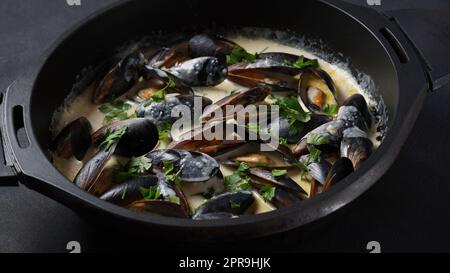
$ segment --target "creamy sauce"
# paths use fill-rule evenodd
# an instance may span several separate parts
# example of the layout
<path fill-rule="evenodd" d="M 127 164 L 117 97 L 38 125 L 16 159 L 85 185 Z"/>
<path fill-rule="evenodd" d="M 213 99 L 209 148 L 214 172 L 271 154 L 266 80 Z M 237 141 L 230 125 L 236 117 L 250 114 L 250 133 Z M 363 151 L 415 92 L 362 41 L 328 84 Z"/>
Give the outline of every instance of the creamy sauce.
<path fill-rule="evenodd" d="M 336 65 L 327 62 L 307 51 L 282 44 L 266 39 L 252 39 L 239 36 L 229 38 L 250 52 L 283 52 L 298 55 L 303 55 L 308 58 L 313 59 L 318 59 L 321 68 L 327 72 L 334 81 L 337 89 L 337 95 L 338 103 L 341 104 L 346 98 L 355 93 L 360 93 L 368 99 L 354 77 L 347 71 L 340 68 Z M 59 132 L 70 122 L 82 116 L 86 117 L 91 122 L 94 131 L 103 126 L 102 123 L 104 116 L 98 109 L 98 105 L 91 103 L 93 88 L 90 87 L 77 97 L 66 107 L 59 113 L 55 123 L 52 127 L 54 133 Z M 194 90 L 197 95 L 205 96 L 215 102 L 230 94 L 231 92 L 243 88 L 225 79 L 223 83 L 214 87 L 195 88 Z M 56 168 L 72 181 L 84 163 L 79 161 L 74 158 L 67 159 L 55 157 L 53 161 Z M 197 193 L 205 191 L 208 187 L 202 183 L 197 183 L 197 185 L 189 184 L 190 185 L 183 184 L 182 187 L 187 197 L 193 211 L 207 200 Z M 270 211 L 274 209 L 273 205 L 266 203 L 258 193 L 254 191 L 255 201 L 247 213 L 261 213 Z M 294 170 L 290 170 L 288 174 L 293 179 L 307 192 L 310 193 L 310 183 L 301 178 L 299 171 Z M 115 156 L 108 162 L 108 166 L 112 166 L 126 162 L 126 159 Z M 379 142 L 375 141 L 376 135 L 376 125 L 374 125 L 370 132 L 370 136 L 376 148 Z M 224 176 L 230 175 L 234 171 L 227 166 L 221 166 L 221 170 Z M 83 161 L 87 161 L 95 153 L 95 149 L 91 148 Z M 132 113 L 138 105 L 132 101 L 128 100 L 132 107 L 129 111 Z M 167 147 L 167 143 L 159 142 L 157 149 L 162 149 Z M 319 82 L 316 87 L 320 87 L 324 83 Z M 178 139 L 179 135 L 174 135 L 173 138 Z M 126 99 L 125 95 L 121 98 Z"/>

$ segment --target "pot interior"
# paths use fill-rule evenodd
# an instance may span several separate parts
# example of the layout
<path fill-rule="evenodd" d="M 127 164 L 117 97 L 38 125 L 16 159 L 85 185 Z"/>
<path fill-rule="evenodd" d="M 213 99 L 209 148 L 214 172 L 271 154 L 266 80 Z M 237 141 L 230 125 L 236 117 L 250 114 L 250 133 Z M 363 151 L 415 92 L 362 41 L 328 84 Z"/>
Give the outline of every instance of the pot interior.
<path fill-rule="evenodd" d="M 395 69 L 381 43 L 361 24 L 349 16 L 335 8 L 319 1 L 278 1 L 277 5 L 268 1 L 260 1 L 256 4 L 249 1 L 228 1 L 226 6 L 218 7 L 211 1 L 141 1 L 130 1 L 101 13 L 78 28 L 58 44 L 42 67 L 33 88 L 30 107 L 31 123 L 40 148 L 46 152 L 51 137 L 49 128 L 53 113 L 63 102 L 83 68 L 98 64 L 112 54 L 116 48 L 128 41 L 158 32 L 169 33 L 178 33 L 199 32 L 206 29 L 238 29 L 244 27 L 252 27 L 291 32 L 296 36 L 305 38 L 305 44 L 314 51 L 334 52 L 335 58 L 348 60 L 355 75 L 360 72 L 371 77 L 371 81 L 366 81 L 372 91 L 376 91 L 383 99 L 390 117 L 395 115 L 398 98 L 398 87 Z"/>

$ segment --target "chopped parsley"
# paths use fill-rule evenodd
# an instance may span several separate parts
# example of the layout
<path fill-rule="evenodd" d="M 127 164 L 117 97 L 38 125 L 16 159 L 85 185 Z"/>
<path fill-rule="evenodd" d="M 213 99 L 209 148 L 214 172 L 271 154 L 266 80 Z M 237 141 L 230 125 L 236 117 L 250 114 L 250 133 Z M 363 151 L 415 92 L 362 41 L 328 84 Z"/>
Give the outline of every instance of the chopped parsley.
<path fill-rule="evenodd" d="M 170 195 L 168 196 L 169 202 L 180 205 L 180 198 L 178 196 L 174 195 Z"/>
<path fill-rule="evenodd" d="M 309 121 L 311 118 L 310 114 L 304 111 L 299 102 L 296 96 L 286 96 L 288 97 L 273 96 L 273 99 L 275 99 L 274 105 L 278 105 L 280 109 L 280 114 L 288 119 L 289 127 L 289 135 L 296 135 L 300 133 L 303 129 L 303 124 Z"/>
<path fill-rule="evenodd" d="M 168 142 L 169 141 L 171 140 L 170 132 L 172 128 L 172 126 L 170 123 L 166 122 L 163 122 L 158 126 L 159 140 Z"/>
<path fill-rule="evenodd" d="M 313 161 L 319 161 L 322 153 L 322 151 L 318 149 L 314 146 L 312 145 L 308 145 L 307 147 L 310 155 L 310 159 Z"/>
<path fill-rule="evenodd" d="M 168 181 L 174 183 L 178 185 L 181 181 L 180 174 L 181 176 L 181 170 L 180 170 L 177 172 L 175 172 L 175 167 L 174 162 L 170 161 L 163 161 L 163 165 L 164 175 Z"/>
<path fill-rule="evenodd" d="M 251 188 L 250 178 L 247 173 L 247 172 L 249 168 L 247 164 L 245 163 L 240 163 L 238 167 L 234 173 L 228 176 L 224 176 L 224 184 L 227 190 L 228 191 L 232 192 L 236 192 L 242 190 L 247 190 Z"/>
<path fill-rule="evenodd" d="M 237 203 L 231 200 L 230 201 L 230 207 L 233 209 L 240 208 L 240 204 Z"/>
<path fill-rule="evenodd" d="M 139 190 L 144 200 L 159 200 L 161 197 L 161 193 L 159 188 L 158 185 L 154 185 L 156 186 L 149 186 L 148 188 L 140 187 Z"/>
<path fill-rule="evenodd" d="M 231 55 L 227 55 L 227 61 L 228 65 L 232 65 L 238 63 L 242 61 L 248 62 L 252 62 L 258 57 L 258 53 L 252 54 L 247 52 L 245 49 L 238 45 L 237 45 L 231 50 L 233 51 L 229 54 Z"/>
<path fill-rule="evenodd" d="M 325 135 L 321 135 L 316 133 L 309 133 L 307 137 L 307 144 L 316 145 L 324 145 L 329 143 L 329 137 Z"/>
<path fill-rule="evenodd" d="M 121 137 L 126 133 L 127 129 L 127 127 L 125 126 L 120 127 L 120 128 L 113 130 L 109 128 L 106 131 L 105 136 L 106 136 L 104 140 L 100 143 L 99 147 L 104 150 L 107 151 L 108 151 L 111 146 L 120 140 Z"/>
<path fill-rule="evenodd" d="M 150 106 L 149 105 L 153 102 L 161 102 L 165 100 L 165 91 L 170 88 L 174 88 L 176 85 L 174 81 L 172 76 L 168 75 L 168 81 L 166 85 L 164 87 L 152 94 L 152 96 L 144 103 L 144 107 Z"/>
<path fill-rule="evenodd" d="M 327 104 L 323 110 L 323 112 L 327 114 L 329 116 L 333 116 L 337 115 L 339 108 L 337 104 Z"/>
<path fill-rule="evenodd" d="M 116 101 L 116 102 L 104 104 L 102 105 L 98 108 L 100 112 L 101 112 L 105 115 L 104 117 L 103 124 L 108 124 L 114 121 L 132 119 L 132 118 L 136 118 L 136 113 L 129 114 L 128 112 L 131 107 L 132 106 L 128 103 L 121 101 Z"/>
<path fill-rule="evenodd" d="M 300 175 L 302 179 L 305 179 L 306 175 L 309 173 L 309 169 L 308 166 L 310 163 L 311 162 L 307 162 L 306 164 L 302 162 L 298 162 L 294 165 L 299 169 L 300 173 Z"/>
<path fill-rule="evenodd" d="M 125 166 L 125 171 L 118 172 L 114 174 L 114 180 L 116 183 L 120 183 L 124 181 L 144 174 L 148 171 L 149 171 L 152 165 L 152 163 L 150 159 L 146 157 L 142 156 L 143 157 L 132 158 L 129 160 Z"/>
<path fill-rule="evenodd" d="M 311 59 L 311 60 L 306 58 L 302 55 L 293 63 L 287 60 L 284 61 L 283 64 L 296 68 L 302 69 L 303 68 L 315 68 L 319 67 L 319 64 L 317 59 Z"/>
<path fill-rule="evenodd" d="M 287 170 L 279 170 L 276 169 L 272 170 L 272 175 L 275 177 L 283 176 L 287 174 Z"/>
<path fill-rule="evenodd" d="M 274 198 L 276 189 L 275 187 L 267 185 L 261 187 L 260 192 L 262 197 L 265 202 L 271 201 Z"/>
<path fill-rule="evenodd" d="M 206 199 L 211 199 L 215 194 L 215 189 L 213 187 L 209 187 L 205 192 L 200 193 L 200 195 Z"/>
<path fill-rule="evenodd" d="M 287 146 L 289 145 L 288 142 L 287 138 L 282 138 L 282 136 L 279 140 L 280 145 Z"/>

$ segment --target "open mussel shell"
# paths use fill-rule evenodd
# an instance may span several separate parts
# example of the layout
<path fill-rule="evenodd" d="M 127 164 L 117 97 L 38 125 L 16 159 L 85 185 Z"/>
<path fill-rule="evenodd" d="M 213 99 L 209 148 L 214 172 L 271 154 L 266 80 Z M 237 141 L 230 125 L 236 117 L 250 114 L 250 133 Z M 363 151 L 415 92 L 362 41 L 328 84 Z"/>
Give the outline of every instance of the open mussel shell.
<path fill-rule="evenodd" d="M 270 89 L 262 87 L 256 87 L 238 92 L 237 92 L 221 99 L 210 106 L 206 108 L 201 117 L 201 121 L 207 121 L 214 117 L 214 112 L 218 110 L 222 110 L 221 113 L 225 112 L 227 106 L 241 106 L 245 107 L 251 104 L 257 104 L 263 102 L 270 93 Z"/>
<path fill-rule="evenodd" d="M 190 94 L 180 94 L 182 95 L 171 96 L 166 97 L 165 101 L 157 102 L 145 102 L 141 103 L 136 111 L 138 117 L 146 118 L 158 125 L 165 122 L 171 124 L 172 124 L 181 117 L 172 115 L 173 111 L 179 106 L 179 113 L 186 113 L 185 108 L 180 108 L 183 106 L 189 107 L 189 114 L 190 114 L 187 118 L 190 120 L 195 118 L 195 106 L 201 108 L 202 110 L 206 107 L 212 104 L 211 99 L 201 96 Z"/>
<path fill-rule="evenodd" d="M 191 87 L 180 79 L 173 75 L 169 72 L 153 67 L 149 65 L 145 65 L 142 70 L 141 73 L 143 77 L 144 81 L 153 80 L 158 80 L 162 82 L 166 86 L 170 87 L 171 93 L 189 94 L 193 94 L 193 91 Z"/>
<path fill-rule="evenodd" d="M 91 138 L 92 127 L 89 121 L 85 117 L 81 117 L 66 125 L 53 141 L 51 149 L 55 154 L 64 158 L 68 158 L 72 156 L 79 160 L 83 159 L 92 141 Z"/>
<path fill-rule="evenodd" d="M 115 177 L 116 173 L 122 171 L 123 167 L 120 163 L 116 162 L 112 164 L 109 163 L 104 167 L 99 176 L 93 185 L 89 188 L 88 192 L 96 196 L 100 196 L 116 185 L 115 181 Z"/>
<path fill-rule="evenodd" d="M 100 199 L 122 206 L 125 206 L 142 199 L 143 197 L 140 191 L 140 188 L 148 188 L 152 186 L 158 185 L 158 177 L 153 175 L 148 176 L 144 176 L 135 178 L 116 185 L 101 195 Z"/>
<path fill-rule="evenodd" d="M 289 207 L 297 203 L 302 201 L 302 199 L 297 195 L 283 189 L 283 188 L 278 187 L 275 189 L 275 193 L 274 197 L 269 201 L 277 208 L 282 208 Z M 265 184 L 252 183 L 252 185 L 260 194 L 264 185 Z"/>
<path fill-rule="evenodd" d="M 227 70 L 227 66 L 226 62 L 222 61 L 215 57 L 199 57 L 184 62 L 177 65 L 168 69 L 169 74 L 170 73 L 189 86 L 195 87 L 214 86 L 219 84 L 226 79 L 228 74 Z"/>
<path fill-rule="evenodd" d="M 243 86 L 253 88 L 251 87 L 262 86 L 270 87 L 271 90 L 275 92 L 280 91 L 289 91 L 297 92 L 300 75 L 301 73 L 299 69 L 284 66 L 262 67 L 258 67 L 258 63 L 253 64 L 244 65 L 240 64 L 234 65 L 229 67 L 228 80 L 229 80 Z M 257 67 L 253 67 L 254 64 Z"/>
<path fill-rule="evenodd" d="M 117 143 L 115 143 L 107 150 L 101 149 L 91 158 L 86 162 L 75 177 L 74 182 L 77 186 L 85 190 L 89 191 L 99 177 L 105 166 L 114 153 L 117 147 Z"/>
<path fill-rule="evenodd" d="M 323 192 L 339 182 L 354 171 L 353 165 L 349 158 L 343 157 L 341 157 L 333 164 L 328 174 L 322 189 Z"/>
<path fill-rule="evenodd" d="M 184 206 L 169 201 L 163 200 L 140 200 L 135 202 L 134 202 L 126 207 L 130 209 L 136 211 L 148 213 L 155 214 L 163 216 L 183 218 L 189 218 L 189 213 L 182 207 Z"/>
<path fill-rule="evenodd" d="M 216 196 L 212 198 L 197 209 L 196 213 L 194 214 L 193 219 L 201 219 L 203 215 L 213 213 L 229 213 L 234 215 L 238 215 L 242 214 L 251 206 L 254 201 L 254 197 L 252 192 L 248 191 L 241 191 L 233 193 L 229 192 Z"/>
<path fill-rule="evenodd" d="M 361 130 L 357 127 L 352 127 L 344 130 L 340 148 L 340 153 L 341 157 L 345 157 L 349 158 L 352 162 L 355 169 L 358 169 L 361 163 L 369 157 L 372 153 L 373 149 L 373 145 L 372 141 L 368 138 L 367 134 Z"/>
<path fill-rule="evenodd" d="M 258 183 L 263 184 L 270 185 L 283 188 L 284 189 L 298 195 L 302 194 L 305 195 L 307 194 L 304 189 L 300 187 L 298 183 L 297 183 L 291 178 L 287 175 L 278 176 L 274 176 L 270 170 L 261 168 L 250 168 L 249 173 L 254 180 L 258 181 Z"/>
<path fill-rule="evenodd" d="M 97 104 L 106 102 L 118 97 L 125 93 L 137 82 L 140 77 L 140 72 L 146 61 L 143 55 L 139 52 L 135 52 L 128 55 L 122 59 L 109 70 L 99 83 L 93 94 L 93 102 Z"/>
<path fill-rule="evenodd" d="M 157 144 L 159 140 L 159 136 L 157 127 L 151 120 L 144 118 L 137 118 L 133 119 L 118 121 L 105 126 L 96 131 L 92 136 L 93 142 L 99 145 L 104 139 L 108 130 L 115 130 L 124 127 L 128 128 L 119 141 L 115 153 L 125 157 L 138 157 L 144 155 L 152 150 Z"/>
<path fill-rule="evenodd" d="M 170 161 L 174 163 L 175 172 L 180 171 L 180 178 L 183 182 L 192 183 L 217 181 L 217 183 L 221 183 L 223 177 L 218 162 L 213 158 L 206 154 L 181 150 L 162 149 L 150 152 L 145 156 L 152 160 L 152 168 L 154 172 L 162 173 L 164 170 L 164 162 Z"/>
<path fill-rule="evenodd" d="M 299 161 L 307 166 L 308 170 L 308 175 L 313 179 L 318 182 L 322 185 L 325 183 L 327 176 L 330 170 L 332 165 L 326 160 L 321 157 L 318 161 L 315 161 L 311 159 L 310 155 L 304 155 L 300 157 Z"/>
<path fill-rule="evenodd" d="M 303 137 L 300 141 L 293 149 L 292 151 L 295 156 L 301 156 L 309 153 L 308 148 L 308 137 L 311 133 L 320 137 L 324 137 L 329 141 L 325 144 L 319 145 L 315 145 L 319 149 L 326 152 L 334 152 L 339 150 L 340 144 L 342 137 L 343 130 L 345 129 L 345 122 L 341 120 L 333 120 L 324 124 L 323 124 L 310 132 Z"/>
<path fill-rule="evenodd" d="M 324 113 L 324 110 L 327 105 L 338 105 L 336 94 L 336 88 L 332 79 L 325 71 L 319 68 L 309 68 L 301 70 L 302 72 L 298 88 L 300 97 L 303 103 L 311 112 L 320 113 Z"/>

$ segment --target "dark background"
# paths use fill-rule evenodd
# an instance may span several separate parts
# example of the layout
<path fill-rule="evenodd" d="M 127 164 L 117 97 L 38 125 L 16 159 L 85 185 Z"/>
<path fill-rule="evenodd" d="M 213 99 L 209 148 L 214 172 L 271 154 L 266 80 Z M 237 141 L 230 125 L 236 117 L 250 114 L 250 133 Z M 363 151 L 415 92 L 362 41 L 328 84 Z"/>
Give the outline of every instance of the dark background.
<path fill-rule="evenodd" d="M 450 85 L 427 95 L 424 107 L 410 136 L 393 166 L 379 182 L 354 202 L 323 220 L 303 228 L 249 242 L 234 242 L 228 245 L 190 245 L 192 250 L 295 251 L 338 251 L 367 252 L 366 245 L 369 241 L 379 241 L 383 252 L 416 251 L 427 252 L 450 251 L 450 202 Z M 82 251 L 105 251 L 145 249 L 137 239 L 124 234 L 113 233 L 90 225 L 66 207 L 19 184 L 18 186 L 0 186 L 0 252 L 66 252 L 66 243 L 75 240 L 81 243 Z M 111 0 L 81 0 L 82 6 L 68 6 L 65 0 L 0 0 L 0 88 L 4 89 L 12 82 L 28 63 L 46 49 L 60 34 L 86 16 L 115 1 Z M 381 9 L 392 10 L 400 8 L 420 8 L 432 15 L 432 10 L 450 10 L 448 1 L 407 1 L 381 0 Z M 370 8 L 364 0 L 345 0 Z M 173 243 L 167 242 L 167 248 L 171 249 Z M 184 245 L 184 251 L 191 250 Z"/>

